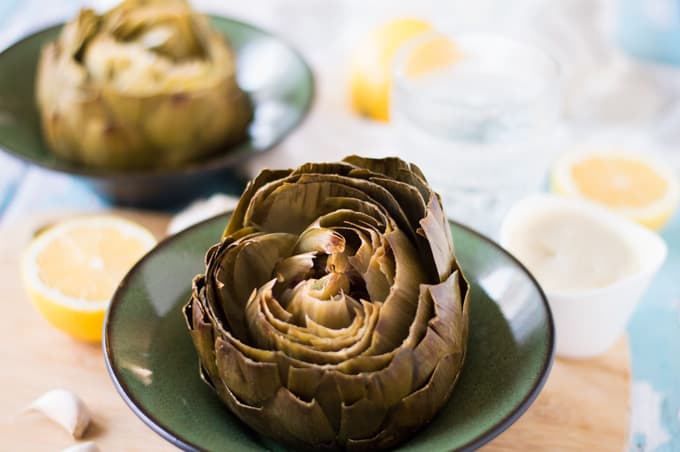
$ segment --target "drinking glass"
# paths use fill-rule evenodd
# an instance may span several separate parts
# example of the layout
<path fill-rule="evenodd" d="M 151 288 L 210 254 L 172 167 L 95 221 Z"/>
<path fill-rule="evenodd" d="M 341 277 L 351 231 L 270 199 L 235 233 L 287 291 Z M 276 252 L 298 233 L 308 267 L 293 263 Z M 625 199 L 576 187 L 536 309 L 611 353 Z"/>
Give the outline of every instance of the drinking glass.
<path fill-rule="evenodd" d="M 452 37 L 436 32 L 430 32 L 415 38 L 404 45 L 395 56 L 390 104 L 392 122 L 399 137 L 401 156 L 421 167 L 431 185 L 442 195 L 447 215 L 495 237 L 503 216 L 514 201 L 540 188 L 555 145 L 550 140 L 560 105 L 559 72 L 556 62 L 538 48 L 506 37 L 484 34 L 468 34 Z"/>

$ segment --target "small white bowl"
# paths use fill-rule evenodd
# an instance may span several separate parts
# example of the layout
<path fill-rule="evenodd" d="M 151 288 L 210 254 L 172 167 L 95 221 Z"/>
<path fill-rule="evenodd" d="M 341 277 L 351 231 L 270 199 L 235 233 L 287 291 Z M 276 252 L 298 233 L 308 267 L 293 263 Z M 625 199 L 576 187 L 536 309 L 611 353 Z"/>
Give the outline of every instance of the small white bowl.
<path fill-rule="evenodd" d="M 550 195 L 535 195 L 518 202 L 510 211 L 502 223 L 499 242 L 522 262 L 522 256 L 515 253 L 512 239 L 537 218 L 537 214 L 554 212 L 561 215 L 572 212 L 576 215 L 587 216 L 623 239 L 628 243 L 638 263 L 636 271 L 620 278 L 605 286 L 591 289 L 567 290 L 550 290 L 544 287 L 555 320 L 557 339 L 557 354 L 567 357 L 582 358 L 595 356 L 605 352 L 612 346 L 623 332 L 636 305 L 652 279 L 666 258 L 667 246 L 658 235 L 643 227 L 592 203 Z"/>

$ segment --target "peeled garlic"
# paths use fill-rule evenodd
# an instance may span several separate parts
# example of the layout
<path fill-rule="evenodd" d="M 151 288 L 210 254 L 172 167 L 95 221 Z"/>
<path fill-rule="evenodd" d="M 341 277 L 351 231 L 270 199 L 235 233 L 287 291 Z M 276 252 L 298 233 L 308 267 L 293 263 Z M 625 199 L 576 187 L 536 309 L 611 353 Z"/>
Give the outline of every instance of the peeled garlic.
<path fill-rule="evenodd" d="M 50 419 L 62 426 L 75 438 L 81 438 L 89 425 L 91 416 L 87 407 L 77 395 L 69 391 L 62 389 L 55 389 L 47 392 L 33 402 L 26 410 L 33 410 L 40 411 Z M 84 450 L 97 450 L 95 449 L 81 449 Z"/>
<path fill-rule="evenodd" d="M 89 442 L 85 442 L 77 444 L 62 450 L 62 452 L 100 452 L 100 450 L 97 446 L 95 442 L 91 441 L 87 441 Z"/>

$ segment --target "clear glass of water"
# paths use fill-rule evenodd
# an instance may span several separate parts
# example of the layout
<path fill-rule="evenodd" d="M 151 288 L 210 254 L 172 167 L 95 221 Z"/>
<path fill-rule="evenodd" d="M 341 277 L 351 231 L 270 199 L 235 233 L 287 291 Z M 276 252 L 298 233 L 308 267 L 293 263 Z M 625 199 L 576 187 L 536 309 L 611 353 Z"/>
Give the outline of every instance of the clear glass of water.
<path fill-rule="evenodd" d="M 391 120 L 399 137 L 400 156 L 417 164 L 423 171 L 431 184 L 442 196 L 447 214 L 452 218 L 495 237 L 502 218 L 514 201 L 542 186 L 554 147 L 550 140 L 560 105 L 559 71 L 556 62 L 546 54 L 530 45 L 501 36 L 468 34 L 452 37 L 433 32 L 422 35 L 407 43 L 396 55 L 393 69 L 394 79 L 391 95 Z"/>

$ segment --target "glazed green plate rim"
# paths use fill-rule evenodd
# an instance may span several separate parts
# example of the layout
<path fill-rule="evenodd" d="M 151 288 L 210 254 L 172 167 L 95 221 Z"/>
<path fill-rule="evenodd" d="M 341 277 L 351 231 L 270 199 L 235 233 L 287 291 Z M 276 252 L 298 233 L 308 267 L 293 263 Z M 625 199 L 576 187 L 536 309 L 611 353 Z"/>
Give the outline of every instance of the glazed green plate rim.
<path fill-rule="evenodd" d="M 58 158 L 53 161 L 44 161 L 31 158 L 19 150 L 6 146 L 0 146 L 0 150 L 13 157 L 30 164 L 53 171 L 63 172 L 71 175 L 124 181 L 152 177 L 168 177 L 197 174 L 229 168 L 256 155 L 261 155 L 273 149 L 283 141 L 306 120 L 316 97 L 316 81 L 311 67 L 300 51 L 286 40 L 277 34 L 244 21 L 225 16 L 207 14 L 210 19 L 230 22 L 259 33 L 270 37 L 284 46 L 298 59 L 308 82 L 309 95 L 306 103 L 296 116 L 295 120 L 270 143 L 258 149 L 249 149 L 236 153 L 228 152 L 220 153 L 174 168 L 154 168 L 142 170 L 133 170 L 117 171 L 84 167 Z M 0 51 L 0 61 L 7 52 L 23 46 L 25 42 L 34 38 L 38 35 L 52 32 L 64 26 L 67 22 L 61 22 L 32 32 L 14 42 Z M 236 149 L 243 143 L 236 143 L 232 148 Z"/>
<path fill-rule="evenodd" d="M 452 450 L 463 452 L 474 451 L 491 441 L 506 430 L 521 417 L 536 399 L 548 379 L 555 358 L 555 328 L 552 314 L 547 297 L 540 285 L 528 269 L 513 255 L 487 236 L 462 223 L 449 219 L 449 223 L 471 234 L 506 256 L 529 280 L 537 291 L 546 314 L 548 339 L 547 349 L 537 377 L 527 394 L 509 411 L 507 415 L 466 443 Z M 121 303 L 123 291 L 116 290 L 105 315 L 102 343 L 106 368 L 118 393 L 131 410 L 152 430 L 173 445 L 185 451 L 197 452 L 206 450 L 200 446 L 186 439 L 179 433 L 166 426 L 147 410 L 143 403 L 139 402 L 128 388 L 119 372 L 120 367 L 116 365 L 116 361 L 111 344 L 112 322 L 117 308 Z M 136 263 L 119 284 L 119 289 L 126 286 L 128 280 L 142 268 L 147 260 L 181 236 L 223 217 L 226 221 L 232 215 L 232 211 L 209 218 L 162 240 Z"/>

